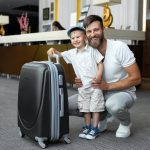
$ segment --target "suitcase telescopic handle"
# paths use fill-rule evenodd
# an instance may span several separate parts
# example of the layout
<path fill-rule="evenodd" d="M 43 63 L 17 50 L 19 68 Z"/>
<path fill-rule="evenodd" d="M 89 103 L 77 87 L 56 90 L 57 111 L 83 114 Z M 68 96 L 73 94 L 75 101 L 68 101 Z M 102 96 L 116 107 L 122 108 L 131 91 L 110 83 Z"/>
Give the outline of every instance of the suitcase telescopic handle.
<path fill-rule="evenodd" d="M 51 62 L 52 62 L 51 58 L 55 58 L 56 59 L 56 63 L 59 63 L 60 65 L 60 59 L 62 56 L 58 54 L 53 54 L 52 56 L 48 56 L 48 60 Z"/>

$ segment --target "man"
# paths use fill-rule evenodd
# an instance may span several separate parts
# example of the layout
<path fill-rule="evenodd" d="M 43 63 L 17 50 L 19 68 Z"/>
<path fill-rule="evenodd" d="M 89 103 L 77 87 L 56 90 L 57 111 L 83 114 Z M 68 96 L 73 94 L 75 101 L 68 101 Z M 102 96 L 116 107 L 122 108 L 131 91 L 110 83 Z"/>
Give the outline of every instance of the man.
<path fill-rule="evenodd" d="M 141 81 L 141 77 L 140 72 L 136 63 L 135 58 L 132 52 L 126 44 L 120 41 L 118 41 L 108 40 L 104 38 L 104 29 L 102 19 L 101 17 L 95 15 L 91 15 L 87 17 L 86 17 L 83 24 L 86 31 L 86 33 L 88 40 L 90 46 L 99 50 L 99 51 L 104 57 L 104 62 L 103 60 L 104 65 L 103 80 L 98 84 L 93 82 L 92 84 L 94 88 L 99 88 L 103 90 L 104 91 L 104 95 L 106 102 L 105 107 L 106 105 L 106 109 L 110 115 L 116 118 L 120 123 L 120 124 L 116 132 L 116 137 L 121 138 L 125 138 L 131 135 L 130 129 L 132 124 L 130 117 L 129 109 L 132 107 L 136 99 L 136 97 L 135 90 L 136 92 L 135 85 L 139 85 Z M 102 131 L 106 129 L 107 127 L 107 117 L 105 117 L 105 118 L 100 125 L 100 130 Z M 76 108 L 75 102 L 73 102 L 75 97 L 76 96 L 72 97 L 69 100 L 69 104 L 70 110 Z M 76 84 L 78 87 L 82 86 L 81 80 L 78 78 L 75 79 Z M 72 106 L 72 102 L 74 103 Z"/>

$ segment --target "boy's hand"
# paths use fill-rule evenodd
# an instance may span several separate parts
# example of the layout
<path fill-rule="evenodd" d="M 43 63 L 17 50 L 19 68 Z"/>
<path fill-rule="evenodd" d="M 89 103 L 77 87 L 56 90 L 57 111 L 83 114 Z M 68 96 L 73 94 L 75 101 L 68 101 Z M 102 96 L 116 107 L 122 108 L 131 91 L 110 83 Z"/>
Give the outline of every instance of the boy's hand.
<path fill-rule="evenodd" d="M 55 54 L 55 49 L 54 48 L 50 48 L 47 52 L 48 56 L 53 56 L 51 55 Z"/>
<path fill-rule="evenodd" d="M 101 77 L 97 76 L 93 78 L 92 83 L 100 83 L 101 81 Z"/>

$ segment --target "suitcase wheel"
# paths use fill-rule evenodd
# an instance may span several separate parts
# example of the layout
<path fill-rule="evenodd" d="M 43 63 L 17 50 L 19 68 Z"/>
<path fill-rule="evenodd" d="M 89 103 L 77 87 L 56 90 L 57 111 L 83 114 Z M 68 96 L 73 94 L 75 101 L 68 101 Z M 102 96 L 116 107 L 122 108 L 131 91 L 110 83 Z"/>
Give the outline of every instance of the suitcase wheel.
<path fill-rule="evenodd" d="M 19 134 L 21 138 L 22 136 L 22 139 L 25 135 L 24 132 L 23 134 L 21 130 L 19 130 Z"/>
<path fill-rule="evenodd" d="M 47 145 L 46 146 L 45 140 L 46 142 L 47 138 L 41 137 L 35 137 L 35 139 L 38 143 L 41 148 L 45 149 Z"/>
<path fill-rule="evenodd" d="M 46 144 L 44 142 L 40 142 L 38 141 L 39 146 L 44 149 L 46 148 Z"/>
<path fill-rule="evenodd" d="M 64 143 L 69 144 L 71 143 L 71 141 L 68 137 L 68 135 L 64 135 L 63 137 Z"/>

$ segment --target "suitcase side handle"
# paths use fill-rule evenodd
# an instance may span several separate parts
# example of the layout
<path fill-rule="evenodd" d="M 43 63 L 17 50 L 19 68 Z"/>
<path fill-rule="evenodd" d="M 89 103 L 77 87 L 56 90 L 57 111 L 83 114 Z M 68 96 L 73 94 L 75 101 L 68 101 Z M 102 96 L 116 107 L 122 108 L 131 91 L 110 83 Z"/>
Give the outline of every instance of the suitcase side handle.
<path fill-rule="evenodd" d="M 56 59 L 56 63 L 59 63 L 60 65 L 60 58 L 62 58 L 62 56 L 58 54 L 54 54 L 51 56 L 48 55 L 48 59 L 51 63 L 52 62 L 51 58 L 55 58 Z"/>

